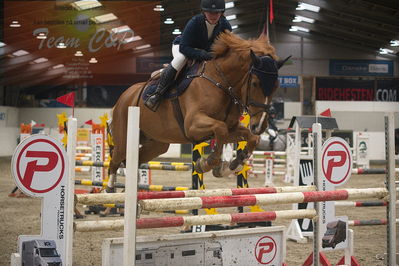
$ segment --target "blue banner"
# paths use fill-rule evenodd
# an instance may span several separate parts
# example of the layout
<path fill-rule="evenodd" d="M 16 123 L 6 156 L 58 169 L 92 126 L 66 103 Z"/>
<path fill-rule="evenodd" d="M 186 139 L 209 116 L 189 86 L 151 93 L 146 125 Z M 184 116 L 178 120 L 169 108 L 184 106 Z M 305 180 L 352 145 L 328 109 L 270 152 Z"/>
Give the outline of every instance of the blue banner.
<path fill-rule="evenodd" d="M 349 76 L 393 76 L 393 61 L 385 60 L 330 60 L 329 71 L 330 75 Z"/>
<path fill-rule="evenodd" d="M 278 79 L 280 84 L 279 87 L 282 88 L 299 88 L 299 77 L 297 76 L 279 76 Z"/>

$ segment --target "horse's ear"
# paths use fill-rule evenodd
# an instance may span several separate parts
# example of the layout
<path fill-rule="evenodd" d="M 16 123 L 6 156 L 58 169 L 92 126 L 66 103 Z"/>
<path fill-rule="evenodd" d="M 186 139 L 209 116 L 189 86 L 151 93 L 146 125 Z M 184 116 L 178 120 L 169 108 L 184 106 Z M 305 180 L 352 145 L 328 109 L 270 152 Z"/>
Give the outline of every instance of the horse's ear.
<path fill-rule="evenodd" d="M 261 61 L 259 57 L 251 50 L 253 49 L 250 49 L 250 56 L 254 66 L 257 67 L 260 65 Z"/>
<path fill-rule="evenodd" d="M 283 60 L 278 60 L 277 63 L 277 68 L 279 69 L 284 65 L 286 61 L 289 61 L 287 60 L 293 56 L 291 55 L 289 56 Z"/>

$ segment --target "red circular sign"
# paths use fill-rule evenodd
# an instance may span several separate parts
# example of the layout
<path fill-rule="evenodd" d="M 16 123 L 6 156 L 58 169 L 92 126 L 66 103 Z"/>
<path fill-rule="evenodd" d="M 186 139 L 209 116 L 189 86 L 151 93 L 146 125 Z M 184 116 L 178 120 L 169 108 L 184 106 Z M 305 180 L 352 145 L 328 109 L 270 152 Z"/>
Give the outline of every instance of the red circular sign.
<path fill-rule="evenodd" d="M 65 158 L 64 153 L 51 137 L 34 135 L 22 142 L 15 152 L 13 159 L 13 164 L 14 176 L 20 188 L 30 194 L 30 192 L 43 194 L 53 190 L 60 182 L 64 176 L 65 170 Z"/>
<path fill-rule="evenodd" d="M 255 256 L 257 261 L 261 264 L 268 264 L 272 262 L 275 258 L 277 253 L 277 246 L 275 241 L 272 237 L 268 236 L 263 236 L 265 237 L 260 238 L 256 244 L 255 249 Z"/>
<path fill-rule="evenodd" d="M 322 153 L 322 167 L 323 173 L 326 179 L 333 184 L 337 184 L 341 185 L 347 181 L 351 174 L 352 166 L 352 158 L 351 153 L 349 149 L 349 145 L 341 138 L 334 137 L 327 140 L 323 146 Z"/>

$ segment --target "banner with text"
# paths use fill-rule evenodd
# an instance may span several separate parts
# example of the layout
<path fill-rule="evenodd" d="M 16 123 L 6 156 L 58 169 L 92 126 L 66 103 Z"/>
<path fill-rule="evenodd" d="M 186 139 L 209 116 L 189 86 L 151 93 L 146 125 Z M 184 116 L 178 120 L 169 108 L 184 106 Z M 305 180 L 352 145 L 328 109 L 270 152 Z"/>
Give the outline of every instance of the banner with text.
<path fill-rule="evenodd" d="M 399 100 L 399 79 L 389 79 L 387 80 L 377 80 L 376 93 L 375 92 L 376 99 L 374 100 L 379 101 L 391 101 L 398 102 Z"/>
<path fill-rule="evenodd" d="M 375 97 L 374 92 L 374 80 L 359 80 L 345 79 L 323 78 L 316 78 L 316 100 L 335 101 L 374 101 Z"/>
<path fill-rule="evenodd" d="M 387 60 L 330 60 L 329 71 L 330 75 L 347 76 L 393 76 L 393 61 Z"/>

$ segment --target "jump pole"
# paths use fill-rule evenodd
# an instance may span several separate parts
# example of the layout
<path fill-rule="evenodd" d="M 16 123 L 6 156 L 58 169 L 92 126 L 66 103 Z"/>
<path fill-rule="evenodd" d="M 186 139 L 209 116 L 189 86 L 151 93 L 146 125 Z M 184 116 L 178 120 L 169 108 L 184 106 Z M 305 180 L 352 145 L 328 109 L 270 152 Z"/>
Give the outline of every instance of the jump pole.
<path fill-rule="evenodd" d="M 389 192 L 389 196 L 390 200 L 387 206 L 387 218 L 388 222 L 387 231 L 387 246 L 388 258 L 387 265 L 397 265 L 396 258 L 396 218 L 396 203 L 394 199 L 396 199 L 395 169 L 395 140 L 394 131 L 395 133 L 394 121 L 395 117 L 393 111 L 385 115 L 385 132 L 386 152 L 387 168 L 386 181 L 387 188 Z"/>
<path fill-rule="evenodd" d="M 146 192 L 138 192 L 137 200 L 152 199 L 181 198 L 197 197 L 228 196 L 250 195 L 257 194 L 291 193 L 292 192 L 308 192 L 317 190 L 314 186 L 302 186 L 300 187 L 269 187 L 253 188 L 231 189 L 214 189 L 198 190 L 168 191 Z M 109 203 L 123 203 L 125 199 L 125 193 L 111 193 L 107 194 L 101 193 L 90 193 L 88 194 L 79 194 L 75 195 L 76 203 L 87 205 L 93 205 Z"/>
<path fill-rule="evenodd" d="M 68 178 L 67 185 L 68 194 L 67 202 L 69 202 L 67 210 L 68 214 L 67 216 L 65 225 L 67 234 L 66 235 L 66 252 L 65 256 L 68 260 L 65 265 L 72 266 L 73 250 L 73 225 L 74 209 L 73 207 L 74 187 L 75 171 L 73 163 L 75 160 L 76 149 L 77 129 L 77 118 L 69 117 L 67 124 L 68 129 L 67 142 L 67 156 L 69 164 L 68 169 Z"/>
<path fill-rule="evenodd" d="M 125 203 L 124 218 L 126 226 L 124 228 L 123 260 L 123 265 L 128 266 L 135 265 L 136 245 L 136 233 L 137 201 L 138 163 L 139 139 L 139 130 L 140 112 L 138 107 L 128 107 L 128 118 L 127 125 L 128 123 L 126 155 L 126 174 Z"/>
<path fill-rule="evenodd" d="M 243 206 L 268 205 L 298 203 L 327 201 L 364 199 L 369 198 L 377 198 L 382 199 L 388 195 L 388 191 L 384 188 L 369 188 L 365 189 L 348 189 L 332 191 L 293 192 L 289 193 L 263 194 L 248 195 L 226 196 L 204 197 L 179 198 L 163 199 L 158 199 L 140 200 L 139 203 L 141 210 L 148 211 L 166 211 L 178 209 L 191 209 L 208 208 L 231 207 Z"/>

